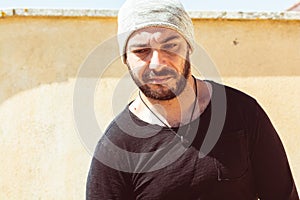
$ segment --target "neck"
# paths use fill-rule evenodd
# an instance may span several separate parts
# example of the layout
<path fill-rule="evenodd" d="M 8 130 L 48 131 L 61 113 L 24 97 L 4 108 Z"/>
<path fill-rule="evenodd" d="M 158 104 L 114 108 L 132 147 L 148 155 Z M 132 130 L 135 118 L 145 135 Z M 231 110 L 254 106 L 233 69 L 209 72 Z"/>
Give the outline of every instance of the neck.
<path fill-rule="evenodd" d="M 158 100 L 146 97 L 145 95 L 140 92 L 140 98 L 137 98 L 135 102 L 135 110 L 137 111 L 138 115 L 142 116 L 142 119 L 148 122 L 161 125 L 162 126 L 177 127 L 183 124 L 187 124 L 193 119 L 193 115 L 194 111 L 198 110 L 198 100 L 195 91 L 197 87 L 196 82 L 192 76 L 190 76 L 187 81 L 186 87 L 184 89 L 181 94 L 174 98 L 170 100 Z"/>

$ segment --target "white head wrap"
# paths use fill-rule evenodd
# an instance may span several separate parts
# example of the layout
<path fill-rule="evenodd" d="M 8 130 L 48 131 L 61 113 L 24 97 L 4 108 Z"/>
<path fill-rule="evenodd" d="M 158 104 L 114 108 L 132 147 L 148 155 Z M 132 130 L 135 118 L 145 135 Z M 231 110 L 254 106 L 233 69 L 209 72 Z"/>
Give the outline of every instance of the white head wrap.
<path fill-rule="evenodd" d="M 129 37 L 137 30 L 147 27 L 154 26 L 170 28 L 176 31 L 182 35 L 186 40 L 190 47 L 192 52 L 194 45 L 194 30 L 191 18 L 189 16 L 185 10 L 182 4 L 177 0 L 127 0 L 120 9 L 118 15 L 118 38 L 120 54 L 124 63 L 125 63 L 125 59 L 126 47 Z"/>

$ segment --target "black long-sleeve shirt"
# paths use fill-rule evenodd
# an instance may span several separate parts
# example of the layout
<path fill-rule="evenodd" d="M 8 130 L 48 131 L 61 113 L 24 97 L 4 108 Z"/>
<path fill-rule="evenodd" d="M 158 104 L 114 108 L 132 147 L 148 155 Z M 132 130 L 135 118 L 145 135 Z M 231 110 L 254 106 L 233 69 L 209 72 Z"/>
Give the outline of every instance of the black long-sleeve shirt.
<path fill-rule="evenodd" d="M 219 121 L 213 121 L 212 112 L 218 112 L 214 108 L 213 100 L 217 100 L 224 86 L 211 81 L 213 88 L 212 100 L 204 112 L 198 119 L 183 127 L 171 129 L 146 123 L 138 118 L 129 111 L 128 107 L 111 123 L 105 134 L 99 142 L 92 160 L 87 183 L 86 199 L 99 199 L 103 200 L 114 199 L 125 200 L 138 199 L 172 200 L 181 199 L 194 200 L 198 199 L 205 200 L 265 200 L 295 200 L 299 199 L 284 149 L 279 137 L 266 114 L 254 99 L 243 93 L 225 86 L 226 102 L 226 113 L 222 131 L 216 143 L 211 151 L 203 156 L 201 150 L 203 145 L 207 144 L 206 136 L 209 131 L 214 131 L 215 123 L 223 123 Z M 183 143 L 175 136 L 174 132 L 185 137 L 190 143 Z"/>

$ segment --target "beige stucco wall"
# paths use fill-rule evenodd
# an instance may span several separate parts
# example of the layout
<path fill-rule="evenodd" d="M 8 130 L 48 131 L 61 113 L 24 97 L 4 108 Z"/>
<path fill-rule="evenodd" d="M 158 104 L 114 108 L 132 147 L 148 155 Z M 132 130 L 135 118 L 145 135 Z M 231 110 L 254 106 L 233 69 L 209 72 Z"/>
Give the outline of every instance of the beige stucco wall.
<path fill-rule="evenodd" d="M 8 16 L 3 13 L 0 19 L 0 160 L 0 199 L 84 199 L 86 178 L 90 162 L 92 149 L 86 146 L 82 139 L 82 133 L 77 133 L 73 107 L 74 99 L 73 94 L 78 70 L 84 61 L 96 47 L 104 43 L 117 33 L 116 18 L 112 16 L 40 16 L 20 16 L 16 15 Z M 240 89 L 256 98 L 269 115 L 284 143 L 292 169 L 299 191 L 300 185 L 300 154 L 298 150 L 300 142 L 300 103 L 300 18 L 290 19 L 262 19 L 258 16 L 244 19 L 225 17 L 216 17 L 194 18 L 197 42 L 203 46 L 211 57 L 220 73 L 223 82 L 233 87 Z M 111 101 L 116 85 L 121 77 L 126 73 L 126 69 L 117 58 L 108 66 L 95 91 L 95 112 L 100 125 L 103 130 L 113 116 Z M 91 74 L 84 77 L 88 81 L 95 77 Z M 121 99 L 119 103 L 125 104 L 127 100 Z M 100 66 L 102 60 L 96 61 Z M 118 50 L 108 48 L 107 51 Z"/>

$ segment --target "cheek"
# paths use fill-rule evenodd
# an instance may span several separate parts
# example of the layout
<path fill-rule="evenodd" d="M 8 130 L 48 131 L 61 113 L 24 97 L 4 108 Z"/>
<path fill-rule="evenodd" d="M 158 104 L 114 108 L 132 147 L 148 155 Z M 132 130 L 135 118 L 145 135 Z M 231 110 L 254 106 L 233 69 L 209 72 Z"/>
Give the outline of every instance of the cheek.
<path fill-rule="evenodd" d="M 178 56 L 174 56 L 173 58 L 172 56 L 171 63 L 173 64 L 171 64 L 175 69 L 176 71 L 181 72 L 184 70 L 184 67 L 186 59 Z"/>
<path fill-rule="evenodd" d="M 145 67 L 142 66 L 144 65 L 137 65 L 140 63 L 136 62 L 132 62 L 132 60 L 130 61 L 131 60 L 126 60 L 127 65 L 128 69 L 129 70 L 130 70 L 132 75 L 135 77 L 140 79 L 140 76 L 141 78 L 144 71 Z"/>
<path fill-rule="evenodd" d="M 171 62 L 177 65 L 179 65 L 183 63 L 185 63 L 187 53 L 186 52 L 186 51 L 180 49 L 180 51 L 176 52 L 169 52 L 165 54 L 165 58 Z"/>
<path fill-rule="evenodd" d="M 142 70 L 139 68 L 132 68 L 131 71 L 134 76 L 135 77 L 140 79 L 140 78 L 142 75 Z"/>
<path fill-rule="evenodd" d="M 145 64 L 145 62 L 138 57 L 132 54 L 128 54 L 126 61 L 128 65 L 132 68 L 130 69 L 136 68 L 140 68 L 144 66 Z"/>

